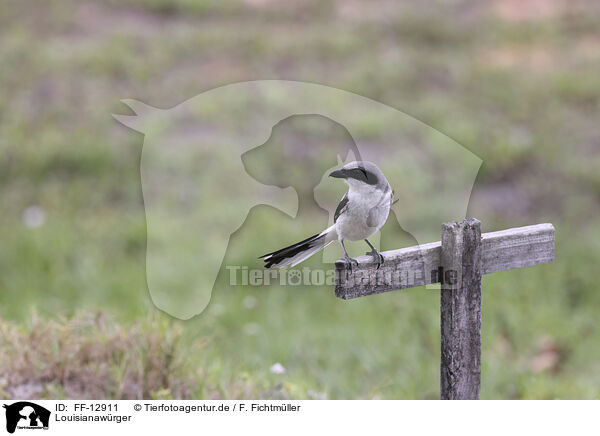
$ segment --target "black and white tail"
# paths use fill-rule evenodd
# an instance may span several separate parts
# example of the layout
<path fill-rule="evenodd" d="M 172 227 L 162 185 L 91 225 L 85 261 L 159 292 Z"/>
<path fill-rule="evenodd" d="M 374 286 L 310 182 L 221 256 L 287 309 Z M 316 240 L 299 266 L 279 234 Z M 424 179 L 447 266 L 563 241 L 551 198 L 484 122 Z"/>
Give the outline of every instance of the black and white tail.
<path fill-rule="evenodd" d="M 278 268 L 290 265 L 292 267 L 305 260 L 324 248 L 332 242 L 337 239 L 337 235 L 335 225 L 322 232 L 290 246 L 281 249 L 271 253 L 266 254 L 260 257 L 265 261 L 265 267 L 268 268 L 274 267 Z"/>

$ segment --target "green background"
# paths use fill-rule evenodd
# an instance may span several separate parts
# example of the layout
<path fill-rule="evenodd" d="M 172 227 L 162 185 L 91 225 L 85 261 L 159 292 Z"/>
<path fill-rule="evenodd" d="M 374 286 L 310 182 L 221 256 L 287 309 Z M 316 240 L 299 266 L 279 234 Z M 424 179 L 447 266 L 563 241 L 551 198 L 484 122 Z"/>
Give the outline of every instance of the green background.
<path fill-rule="evenodd" d="M 207 311 L 189 322 L 175 321 L 152 306 L 145 281 L 145 220 L 139 169 L 143 136 L 118 124 L 109 114 L 128 112 L 118 100 L 131 97 L 165 109 L 213 87 L 251 79 L 283 79 L 308 81 L 344 89 L 401 109 L 457 141 L 483 160 L 467 215 L 481 219 L 484 232 L 550 221 L 557 227 L 555 263 L 483 277 L 482 398 L 599 398 L 600 374 L 599 290 L 597 285 L 600 233 L 600 3 L 592 1 L 477 1 L 395 2 L 246 0 L 241 2 L 180 0 L 72 1 L 3 0 L 0 10 L 0 310 L 3 334 L 0 344 L 0 394 L 6 397 L 323 398 L 437 398 L 439 394 L 439 293 L 418 288 L 347 302 L 338 301 L 329 288 L 227 288 L 220 279 Z M 306 237 L 304 228 L 291 235 L 262 207 L 250 213 L 249 222 L 274 230 L 267 236 L 257 231 L 235 258 L 254 265 L 256 256 L 292 237 Z M 35 204 L 46 213 L 44 224 L 33 229 L 25 225 L 24 211 Z M 285 374 L 273 374 L 269 368 L 278 361 L 286 368 Z"/>

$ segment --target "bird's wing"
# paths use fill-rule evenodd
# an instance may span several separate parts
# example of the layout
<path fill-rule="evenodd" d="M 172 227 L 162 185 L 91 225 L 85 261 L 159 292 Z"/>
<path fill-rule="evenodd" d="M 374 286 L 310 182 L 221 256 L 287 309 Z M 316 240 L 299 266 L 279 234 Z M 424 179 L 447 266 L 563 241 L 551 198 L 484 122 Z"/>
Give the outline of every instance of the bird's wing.
<path fill-rule="evenodd" d="M 336 209 L 336 210 L 334 214 L 334 223 L 336 222 L 340 215 L 346 211 L 348 202 L 348 197 L 347 192 L 342 198 Z"/>

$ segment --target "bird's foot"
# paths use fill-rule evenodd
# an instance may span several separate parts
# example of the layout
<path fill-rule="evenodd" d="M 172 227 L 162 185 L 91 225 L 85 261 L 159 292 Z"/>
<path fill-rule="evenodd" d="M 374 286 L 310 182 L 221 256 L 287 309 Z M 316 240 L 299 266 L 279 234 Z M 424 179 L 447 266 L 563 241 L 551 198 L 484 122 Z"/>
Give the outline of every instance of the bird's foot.
<path fill-rule="evenodd" d="M 352 265 L 358 265 L 358 261 L 357 260 L 352 258 L 347 255 L 346 254 L 343 258 L 343 259 L 345 262 L 350 271 L 351 273 L 352 271 Z"/>
<path fill-rule="evenodd" d="M 382 254 L 377 251 L 377 250 L 374 249 L 370 251 L 365 253 L 367 255 L 371 255 L 374 259 L 374 261 L 377 265 L 377 269 L 379 269 L 384 262 L 384 258 Z"/>

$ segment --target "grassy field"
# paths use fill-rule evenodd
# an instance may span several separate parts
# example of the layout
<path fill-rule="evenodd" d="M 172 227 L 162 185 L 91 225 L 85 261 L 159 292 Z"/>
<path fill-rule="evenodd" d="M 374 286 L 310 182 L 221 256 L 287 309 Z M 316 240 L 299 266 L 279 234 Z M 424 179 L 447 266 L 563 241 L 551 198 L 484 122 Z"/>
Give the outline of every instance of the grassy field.
<path fill-rule="evenodd" d="M 507 0 L 412 3 L 304 0 L 292 3 L 272 0 L 218 1 L 199 0 L 53 1 L 7 0 L 0 6 L 0 297 L 0 395 L 5 397 L 190 398 L 436 398 L 439 394 L 439 293 L 419 288 L 347 302 L 338 301 L 329 288 L 227 287 L 227 271 L 222 272 L 206 312 L 191 321 L 178 321 L 157 310 L 150 301 L 145 277 L 146 225 L 140 181 L 141 135 L 117 123 L 110 114 L 128 112 L 119 99 L 132 98 L 166 109 L 206 90 L 233 82 L 256 79 L 283 79 L 315 82 L 363 95 L 404 111 L 456 140 L 484 160 L 473 191 L 468 215 L 481 219 L 485 231 L 551 221 L 557 229 L 556 260 L 553 264 L 495 274 L 484 277 L 482 398 L 600 398 L 600 294 L 595 276 L 600 259 L 600 4 L 591 0 L 561 1 Z M 256 256 L 290 238 L 285 228 L 273 224 L 265 206 L 252 209 L 240 241 L 227 255 L 237 262 L 256 265 Z M 305 218 L 319 217 L 323 210 L 308 205 Z M 269 370 L 277 361 L 286 369 L 281 375 Z M 267 237 L 260 230 L 266 224 L 272 229 Z M 297 229 L 299 238 L 314 231 Z"/>

